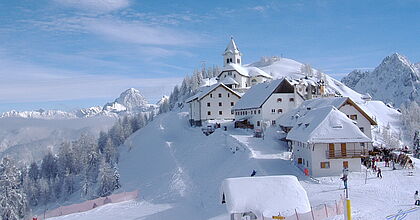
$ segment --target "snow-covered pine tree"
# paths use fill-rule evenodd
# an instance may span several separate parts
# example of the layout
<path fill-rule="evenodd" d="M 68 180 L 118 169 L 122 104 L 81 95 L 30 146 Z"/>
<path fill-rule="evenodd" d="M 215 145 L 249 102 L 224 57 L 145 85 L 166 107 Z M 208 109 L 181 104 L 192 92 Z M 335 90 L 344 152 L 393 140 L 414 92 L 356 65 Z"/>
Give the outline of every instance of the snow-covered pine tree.
<path fill-rule="evenodd" d="M 58 173 L 57 157 L 56 159 L 55 155 L 54 157 L 50 151 L 43 159 L 41 165 L 41 175 L 42 177 L 48 179 L 46 180 L 50 180 L 56 177 Z"/>
<path fill-rule="evenodd" d="M 108 134 L 106 132 L 102 131 L 100 131 L 98 139 L 98 143 L 99 151 L 102 153 L 105 147 L 106 143 L 106 142 L 108 139 Z"/>
<path fill-rule="evenodd" d="M 120 123 L 121 123 L 121 128 L 122 126 L 124 136 L 124 140 L 128 138 L 133 132 L 131 125 L 130 118 L 128 116 L 124 116 Z"/>
<path fill-rule="evenodd" d="M 106 143 L 105 148 L 103 153 L 104 157 L 106 163 L 117 163 L 118 161 L 118 152 L 113 142 L 109 137 Z"/>
<path fill-rule="evenodd" d="M 117 170 L 112 167 L 108 162 L 107 164 L 104 160 L 101 162 L 100 171 L 100 178 L 98 190 L 97 194 L 102 197 L 110 195 L 114 190 L 119 188 L 120 187 L 119 182 L 119 175 Z"/>
<path fill-rule="evenodd" d="M 6 157 L 1 160 L 0 165 L 0 219 L 15 220 L 22 219 L 25 214 L 27 205 L 26 202 L 26 196 L 23 189 L 20 179 L 20 174 L 21 174 L 14 164 L 12 160 Z"/>

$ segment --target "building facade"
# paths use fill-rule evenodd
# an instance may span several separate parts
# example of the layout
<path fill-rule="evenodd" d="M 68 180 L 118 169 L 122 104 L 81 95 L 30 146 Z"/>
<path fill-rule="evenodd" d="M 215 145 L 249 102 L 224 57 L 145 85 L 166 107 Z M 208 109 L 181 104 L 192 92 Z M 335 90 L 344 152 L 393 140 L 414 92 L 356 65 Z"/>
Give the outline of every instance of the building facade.
<path fill-rule="evenodd" d="M 235 117 L 235 122 L 238 128 L 243 125 L 246 127 L 259 128 L 276 124 L 276 119 L 281 115 L 300 105 L 305 100 L 302 96 L 296 92 L 295 87 L 286 79 L 280 80 L 280 79 L 255 85 L 249 89 L 242 98 L 235 106 L 233 109 Z"/>
<path fill-rule="evenodd" d="M 186 103 L 189 104 L 189 121 L 192 126 L 201 126 L 203 121 L 212 120 L 233 120 L 234 116 L 232 110 L 232 108 L 240 98 L 240 94 L 237 93 L 223 84 L 224 83 L 218 83 L 211 86 L 201 87 L 198 93 L 186 100 Z"/>

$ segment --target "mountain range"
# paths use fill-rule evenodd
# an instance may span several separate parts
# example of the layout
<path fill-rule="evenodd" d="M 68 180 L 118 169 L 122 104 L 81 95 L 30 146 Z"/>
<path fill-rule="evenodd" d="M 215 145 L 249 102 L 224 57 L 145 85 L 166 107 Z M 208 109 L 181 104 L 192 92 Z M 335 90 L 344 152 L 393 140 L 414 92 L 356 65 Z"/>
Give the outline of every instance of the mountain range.
<path fill-rule="evenodd" d="M 410 62 L 405 56 L 395 53 L 384 58 L 380 65 L 376 67 L 373 71 L 354 70 L 341 80 L 345 85 L 360 93 L 368 93 L 373 99 L 380 100 L 398 107 L 402 104 L 414 101 L 420 103 L 420 98 L 419 94 L 420 86 L 420 63 L 415 64 Z"/>
<path fill-rule="evenodd" d="M 42 109 L 30 111 L 19 111 L 13 110 L 6 112 L 0 114 L 0 118 L 6 118 L 13 117 L 26 118 L 49 119 L 65 119 L 86 118 L 98 116 L 102 116 L 115 117 L 142 112 L 146 112 L 155 111 L 158 109 L 160 101 L 156 104 L 149 104 L 145 97 L 141 94 L 139 90 L 132 88 L 130 88 L 120 94 L 120 96 L 112 102 L 107 103 L 103 106 L 95 106 L 87 108 L 83 108 L 72 111 L 52 110 L 44 110 Z M 161 98 L 165 100 L 165 97 Z"/>

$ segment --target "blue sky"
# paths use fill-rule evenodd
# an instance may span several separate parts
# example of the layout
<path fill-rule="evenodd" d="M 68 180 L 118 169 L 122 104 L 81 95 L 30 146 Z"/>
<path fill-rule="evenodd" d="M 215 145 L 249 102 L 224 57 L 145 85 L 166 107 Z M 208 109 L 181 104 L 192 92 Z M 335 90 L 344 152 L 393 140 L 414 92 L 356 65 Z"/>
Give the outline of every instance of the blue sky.
<path fill-rule="evenodd" d="M 420 62 L 419 38 L 420 34 L 420 0 L 393 1 L 389 0 L 379 1 L 359 0 L 345 1 L 301 1 L 297 0 L 253 1 L 195 1 L 123 0 L 15 0 L 11 1 L 0 1 L 0 112 L 13 109 L 26 110 L 42 108 L 67 110 L 103 104 L 114 99 L 125 89 L 130 87 L 139 88 L 151 102 L 157 101 L 163 94 L 167 94 L 185 75 L 200 67 L 203 61 L 208 65 L 222 65 L 221 55 L 232 34 L 243 54 L 245 63 L 257 61 L 263 56 L 281 55 L 304 63 L 308 63 L 338 79 L 355 68 L 372 69 L 386 56 L 394 52 L 399 52 L 414 62 Z"/>

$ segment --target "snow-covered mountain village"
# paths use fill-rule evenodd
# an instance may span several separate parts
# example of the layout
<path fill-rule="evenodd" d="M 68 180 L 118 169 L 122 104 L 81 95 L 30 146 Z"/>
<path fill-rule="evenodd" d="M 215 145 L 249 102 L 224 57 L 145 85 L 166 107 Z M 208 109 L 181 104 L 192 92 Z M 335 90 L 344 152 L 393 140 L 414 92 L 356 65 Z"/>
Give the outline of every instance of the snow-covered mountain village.
<path fill-rule="evenodd" d="M 249 3 L 240 6 L 229 3 L 158 3 L 171 5 L 170 13 L 152 3 L 127 0 L 85 1 L 43 0 L 30 6 L 20 2 L 9 4 L 0 3 L 0 11 L 12 18 L 23 11 L 28 13 L 17 20 L 0 18 L 0 37 L 5 43 L 0 49 L 1 78 L 0 91 L 0 220 L 65 220 L 98 219 L 157 220 L 164 219 L 251 220 L 284 219 L 289 220 L 420 219 L 420 64 L 409 60 L 420 60 L 418 45 L 407 43 L 418 40 L 420 27 L 417 22 L 410 24 L 411 36 L 388 44 L 379 43 L 392 37 L 385 34 L 377 37 L 376 27 L 368 30 L 385 11 L 395 19 L 403 18 L 420 19 L 415 9 L 420 9 L 419 3 L 390 1 L 367 14 L 355 3 L 294 1 Z M 302 12 L 327 26 L 335 27 L 335 35 L 327 37 L 314 29 L 306 30 L 314 19 L 301 18 Z M 369 27 L 364 36 L 356 35 L 341 38 L 341 22 L 346 23 L 345 29 Z M 312 53 L 319 47 L 330 53 L 341 45 L 349 55 L 343 58 Z M 363 19 L 345 16 L 353 6 L 360 10 L 356 13 Z M 395 32 L 405 36 L 404 28 L 396 21 Z M 25 44 L 14 32 L 19 31 L 32 45 Z M 212 34 L 207 31 L 215 25 L 220 28 Z M 354 43 L 356 37 L 365 38 L 366 42 Z M 363 55 L 352 55 L 356 50 L 365 51 Z M 312 43 L 300 45 L 298 38 Z M 297 20 L 288 20 L 283 12 Z M 219 5 L 229 4 L 230 11 Z M 296 30 L 303 35 L 292 35 Z"/>

